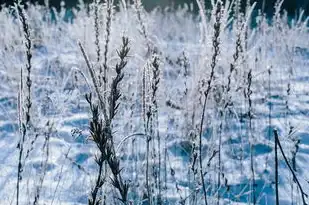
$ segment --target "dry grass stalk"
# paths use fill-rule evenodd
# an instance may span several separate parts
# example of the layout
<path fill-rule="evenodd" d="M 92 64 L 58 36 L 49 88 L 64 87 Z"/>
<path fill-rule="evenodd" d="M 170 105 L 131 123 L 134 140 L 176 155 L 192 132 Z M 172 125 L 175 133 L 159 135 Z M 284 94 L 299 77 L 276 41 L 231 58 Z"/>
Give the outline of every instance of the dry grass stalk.
<path fill-rule="evenodd" d="M 255 186 L 256 188 L 255 178 L 254 159 L 254 155 L 253 138 L 252 131 L 253 133 L 252 120 L 253 116 L 252 107 L 252 87 L 251 89 L 252 83 L 252 69 L 250 69 L 248 73 L 247 80 L 247 89 L 245 95 L 245 96 L 248 101 L 248 108 L 249 126 L 249 136 L 250 154 L 250 167 L 252 180 L 251 185 L 251 191 L 252 189 L 251 195 L 251 199 L 253 204 L 255 205 L 256 203 L 256 191 Z"/>
<path fill-rule="evenodd" d="M 154 157 L 153 162 L 153 173 L 158 191 L 158 196 L 156 196 L 156 200 L 157 200 L 156 204 L 162 204 L 162 195 L 161 174 L 161 140 L 159 130 L 158 108 L 158 104 L 157 99 L 158 92 L 160 80 L 160 61 L 158 56 L 154 55 L 152 61 L 151 65 L 152 69 L 152 79 L 151 86 L 152 90 L 151 99 L 152 102 L 151 107 L 152 123 L 152 127 L 153 131 L 151 131 L 152 135 L 157 139 L 157 154 L 154 146 L 153 149 L 153 153 Z M 158 167 L 156 167 L 156 156 L 158 156 Z"/>
<path fill-rule="evenodd" d="M 134 0 L 134 4 L 137 17 L 137 19 L 140 25 L 141 33 L 143 36 L 146 42 L 148 51 L 148 54 L 150 54 L 152 50 L 151 42 L 148 35 L 145 22 L 144 21 L 142 16 L 143 6 L 141 0 Z"/>
<path fill-rule="evenodd" d="M 111 26 L 113 14 L 113 0 L 107 0 L 106 3 L 107 10 L 106 21 L 106 25 L 105 32 L 106 32 L 104 48 L 104 57 L 103 66 L 104 70 L 103 74 L 101 69 L 100 72 L 99 78 L 100 80 L 100 84 L 103 85 L 103 97 L 105 104 L 107 99 L 106 93 L 107 89 L 108 81 L 109 68 L 107 64 L 108 56 L 108 52 L 111 34 L 111 30 L 112 26 Z M 99 68 L 102 69 L 102 68 L 103 67 Z M 103 79 L 103 83 L 102 81 Z"/>
<path fill-rule="evenodd" d="M 52 133 L 53 125 L 53 124 L 48 121 L 46 125 L 47 129 L 45 133 L 44 134 L 44 142 L 42 150 L 45 151 L 45 157 L 44 161 L 41 162 L 41 168 L 42 172 L 39 178 L 39 182 L 35 190 L 35 197 L 33 203 L 33 205 L 37 205 L 39 204 L 40 196 L 42 191 L 44 179 L 45 179 L 47 170 L 48 163 L 50 152 L 50 138 Z"/>
<path fill-rule="evenodd" d="M 100 40 L 100 29 L 99 12 L 99 0 L 95 0 L 94 5 L 94 22 L 95 38 L 95 42 L 97 58 L 97 63 L 99 63 L 101 59 L 101 55 Z M 101 66 L 100 68 L 100 73 L 101 71 Z"/>
<path fill-rule="evenodd" d="M 286 156 L 279 139 L 278 131 L 276 130 L 274 130 L 275 144 L 275 168 L 276 172 L 275 176 L 276 192 L 276 204 L 279 205 L 279 190 L 278 186 L 279 180 L 278 176 L 279 174 L 278 165 L 279 165 L 278 161 L 277 148 L 278 150 L 278 146 L 283 157 L 285 162 L 293 176 L 293 179 L 297 185 L 299 189 L 301 196 L 303 205 L 308 205 L 307 201 L 306 203 L 306 198 L 308 198 L 308 194 L 306 194 L 301 185 L 295 173 Z"/>
<path fill-rule="evenodd" d="M 97 77 L 97 75 L 94 69 L 93 68 L 92 64 L 91 64 L 87 55 L 81 43 L 79 41 L 78 44 L 85 60 L 86 64 L 90 74 L 94 87 L 94 88 L 99 100 L 101 109 L 102 109 L 103 113 L 105 119 L 109 119 L 108 118 L 106 107 L 106 103 L 105 103 L 102 95 L 100 91 L 100 87 L 99 84 Z"/>
<path fill-rule="evenodd" d="M 24 145 L 27 139 L 26 138 L 28 134 L 31 124 L 31 109 L 32 105 L 31 92 L 32 79 L 31 81 L 32 58 L 32 44 L 30 30 L 27 18 L 21 4 L 16 4 L 16 8 L 18 12 L 19 19 L 21 23 L 24 36 L 25 40 L 26 62 L 26 85 L 24 88 L 23 84 L 23 80 L 21 79 L 21 83 L 20 98 L 23 98 L 24 89 L 26 89 L 26 100 L 20 99 L 20 107 L 21 105 L 20 112 L 21 112 L 20 117 L 20 124 L 21 138 L 18 144 L 17 148 L 19 149 L 18 166 L 17 174 L 16 195 L 16 204 L 18 205 L 19 203 L 20 187 L 20 183 L 22 179 L 22 174 L 24 166 L 23 167 L 24 149 Z M 25 110 L 23 113 L 23 105 L 25 102 Z M 21 70 L 21 78 L 23 77 Z"/>
<path fill-rule="evenodd" d="M 220 44 L 220 40 L 219 38 L 221 30 L 221 12 L 222 2 L 218 1 L 216 5 L 215 17 L 214 29 L 214 33 L 212 41 L 213 47 L 213 52 L 211 64 L 210 66 L 211 68 L 210 76 L 206 84 L 206 90 L 204 93 L 204 98 L 203 107 L 200 126 L 199 133 L 199 156 L 200 176 L 202 181 L 202 185 L 204 197 L 204 201 L 205 205 L 207 205 L 207 195 L 206 186 L 204 178 L 203 164 L 202 149 L 202 142 L 203 128 L 206 110 L 208 98 L 212 87 L 212 83 L 214 78 L 216 65 L 220 50 L 219 46 Z"/>

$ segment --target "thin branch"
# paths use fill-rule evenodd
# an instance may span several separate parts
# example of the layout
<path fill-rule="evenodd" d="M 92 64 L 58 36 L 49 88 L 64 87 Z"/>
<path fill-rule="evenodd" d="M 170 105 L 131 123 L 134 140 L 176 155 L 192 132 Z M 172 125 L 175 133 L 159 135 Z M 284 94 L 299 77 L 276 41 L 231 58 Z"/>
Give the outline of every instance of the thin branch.
<path fill-rule="evenodd" d="M 296 182 L 300 190 L 302 197 L 302 199 L 303 205 L 309 205 L 306 202 L 305 198 L 309 197 L 308 196 L 303 190 L 303 189 L 294 171 L 289 163 L 279 140 L 279 138 L 277 130 L 274 130 L 275 142 L 279 147 L 285 161 L 285 162 L 290 170 L 293 176 L 294 181 Z"/>

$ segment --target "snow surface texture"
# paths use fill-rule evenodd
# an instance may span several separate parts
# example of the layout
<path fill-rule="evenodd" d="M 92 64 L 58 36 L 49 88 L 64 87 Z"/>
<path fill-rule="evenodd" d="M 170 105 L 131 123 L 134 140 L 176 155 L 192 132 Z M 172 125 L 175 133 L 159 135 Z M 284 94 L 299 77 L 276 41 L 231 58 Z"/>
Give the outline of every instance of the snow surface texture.
<path fill-rule="evenodd" d="M 280 140 L 290 163 L 296 162 L 295 172 L 305 192 L 309 194 L 308 174 L 309 154 L 309 37 L 308 28 L 303 16 L 288 23 L 285 15 L 276 14 L 271 25 L 263 16 L 258 16 L 258 25 L 251 29 L 248 16 L 244 16 L 245 29 L 237 29 L 230 13 L 232 7 L 225 6 L 222 10 L 220 49 L 209 99 L 207 103 L 202 140 L 202 159 L 209 204 L 238 204 L 249 204 L 252 199 L 252 174 L 249 161 L 252 153 L 255 178 L 254 189 L 258 204 L 275 204 L 274 128 L 278 130 Z M 146 45 L 154 46 L 160 59 L 160 81 L 158 91 L 158 128 L 161 145 L 158 149 L 156 136 L 151 139 L 150 178 L 154 196 L 159 193 L 156 186 L 158 173 L 162 182 L 162 198 L 165 204 L 204 204 L 201 180 L 199 170 L 195 175 L 191 169 L 192 163 L 197 171 L 200 166 L 193 163 L 194 154 L 198 154 L 198 136 L 201 120 L 205 83 L 209 78 L 213 51 L 214 15 L 209 15 L 204 19 L 190 13 L 187 7 L 173 11 L 158 9 L 148 14 L 141 9 L 142 23 L 138 18 L 133 5 L 127 5 L 126 10 L 122 7 L 113 15 L 107 65 L 111 68 L 109 73 L 110 79 L 116 74 L 113 69 L 118 59 L 116 50 L 120 48 L 122 35 L 130 39 L 130 55 L 121 86 L 122 94 L 119 110 L 113 123 L 114 139 L 124 178 L 130 182 L 129 199 L 136 204 L 148 204 L 145 199 L 146 137 L 139 135 L 127 137 L 135 133 L 144 133 L 144 124 L 142 110 L 142 79 L 144 67 L 148 69 L 152 58 Z M 38 130 L 38 138 L 33 134 L 26 139 L 25 150 L 30 150 L 30 156 L 25 160 L 21 183 L 20 204 L 32 204 L 44 168 L 46 172 L 40 194 L 40 204 L 86 204 L 98 170 L 93 156 L 99 151 L 92 141 L 88 140 L 89 130 L 90 110 L 85 98 L 86 93 L 92 92 L 92 82 L 84 59 L 77 43 L 81 42 L 96 69 L 102 62 L 96 63 L 96 53 L 93 8 L 88 15 L 87 10 L 82 4 L 79 10 L 73 10 L 75 18 L 68 22 L 61 20 L 65 15 L 64 9 L 57 13 L 56 20 L 51 20 L 45 7 L 29 5 L 26 13 L 30 27 L 33 45 L 32 78 L 32 123 Z M 18 157 L 19 151 L 16 147 L 20 139 L 18 94 L 20 85 L 20 72 L 26 65 L 23 33 L 18 18 L 14 17 L 14 10 L 4 9 L 0 12 L 0 110 L 0 204 L 16 204 L 16 188 Z M 279 152 L 279 190 L 280 204 L 302 204 L 300 192 Z M 231 90 L 227 95 L 225 90 L 239 32 L 243 49 L 235 65 L 235 70 L 231 78 Z M 99 5 L 101 55 L 103 55 L 106 36 L 106 6 Z M 107 197 L 107 204 L 121 204 L 108 176 L 102 191 Z M 245 94 L 248 90 L 248 73 L 252 69 L 252 105 L 250 118 L 248 99 Z M 46 133 L 50 133 L 48 159 L 45 163 L 46 150 L 44 146 Z M 221 166 L 219 166 L 218 149 L 220 145 Z M 224 105 L 229 98 L 231 103 L 227 109 Z M 252 123 L 251 130 L 248 125 L 251 117 Z M 48 121 L 53 129 L 48 131 Z M 148 72 L 146 78 L 152 78 Z M 160 152 L 161 161 L 157 160 Z"/>

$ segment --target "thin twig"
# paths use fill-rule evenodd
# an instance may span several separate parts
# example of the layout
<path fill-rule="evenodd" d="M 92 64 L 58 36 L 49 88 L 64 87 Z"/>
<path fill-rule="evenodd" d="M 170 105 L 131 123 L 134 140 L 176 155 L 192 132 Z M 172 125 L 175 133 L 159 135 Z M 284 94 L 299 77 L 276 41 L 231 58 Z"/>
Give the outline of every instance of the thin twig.
<path fill-rule="evenodd" d="M 278 132 L 277 130 L 274 130 L 275 142 L 279 147 L 284 159 L 286 164 L 290 170 L 293 176 L 294 181 L 296 182 L 300 190 L 302 198 L 303 205 L 309 205 L 306 202 L 305 198 L 309 197 L 308 196 L 303 190 L 303 189 L 293 169 L 289 163 L 285 154 L 282 147 L 279 139 Z M 277 165 L 278 167 L 278 164 Z"/>

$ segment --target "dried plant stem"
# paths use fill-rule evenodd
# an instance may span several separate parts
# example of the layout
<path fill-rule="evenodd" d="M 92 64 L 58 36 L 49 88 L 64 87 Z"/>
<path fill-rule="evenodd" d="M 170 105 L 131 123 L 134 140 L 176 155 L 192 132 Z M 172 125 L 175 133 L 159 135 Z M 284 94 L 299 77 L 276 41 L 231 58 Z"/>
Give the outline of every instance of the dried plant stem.
<path fill-rule="evenodd" d="M 19 151 L 18 166 L 17 181 L 16 190 L 17 188 L 16 197 L 16 205 L 20 204 L 19 203 L 19 195 L 20 187 L 20 183 L 22 179 L 22 177 L 21 175 L 23 171 L 22 161 L 23 151 L 25 141 L 26 133 L 26 129 L 24 124 L 22 124 L 22 136 L 20 141 L 18 145 Z"/>
<path fill-rule="evenodd" d="M 289 58 L 290 64 L 288 71 L 288 82 L 286 92 L 286 99 L 285 103 L 286 115 L 286 124 L 289 129 L 289 137 L 292 141 L 295 149 L 291 151 L 292 155 L 292 167 L 295 172 L 297 171 L 296 168 L 296 156 L 299 149 L 299 145 L 300 141 L 297 137 L 293 137 L 293 132 L 294 127 L 291 124 L 290 120 L 288 119 L 290 114 L 290 105 L 289 101 L 291 93 L 291 78 L 293 74 L 293 70 L 292 66 L 294 61 L 293 55 L 291 55 L 290 60 Z M 294 203 L 294 181 L 292 177 L 290 183 L 291 187 L 291 199 L 293 205 Z M 295 52 L 293 48 L 293 52 Z"/>
<path fill-rule="evenodd" d="M 152 103 L 152 107 L 151 111 L 153 116 L 154 122 L 155 131 L 156 135 L 158 152 L 158 168 L 155 168 L 155 175 L 157 184 L 158 192 L 157 200 L 157 204 L 161 204 L 162 203 L 161 198 L 162 198 L 161 187 L 161 151 L 160 153 L 161 146 L 161 142 L 159 130 L 158 108 L 157 96 L 160 80 L 160 78 L 159 57 L 155 55 L 154 56 L 151 63 L 152 71 L 152 84 L 151 82 L 152 94 L 151 99 Z"/>
<path fill-rule="evenodd" d="M 199 14 L 201 18 L 203 28 L 203 32 L 204 32 L 201 38 L 202 38 L 201 41 L 202 42 L 204 43 L 205 42 L 206 34 L 205 32 L 207 31 L 207 24 L 205 6 L 204 0 L 196 0 L 196 2 L 198 6 L 199 10 Z"/>
<path fill-rule="evenodd" d="M 25 123 L 27 127 L 28 128 L 29 128 L 31 119 L 30 115 L 30 111 L 32 106 L 31 93 L 31 88 L 32 82 L 31 78 L 32 62 L 31 63 L 32 57 L 32 44 L 31 39 L 30 30 L 24 11 L 19 4 L 17 7 L 18 9 L 19 17 L 23 27 L 24 36 L 26 43 L 25 41 L 26 57 L 27 62 L 26 65 L 27 74 L 26 79 L 26 86 L 28 94 L 26 98 L 26 100 Z"/>
<path fill-rule="evenodd" d="M 111 87 L 110 94 L 108 98 L 108 106 L 109 118 L 105 118 L 104 121 L 100 119 L 99 106 L 94 104 L 92 100 L 92 94 L 86 95 L 86 99 L 90 106 L 92 114 L 92 119 L 90 123 L 90 128 L 91 138 L 97 146 L 100 153 L 98 157 L 96 157 L 96 162 L 99 167 L 97 178 L 95 185 L 91 192 L 91 196 L 88 200 L 88 205 L 98 205 L 101 203 L 102 199 L 98 197 L 98 191 L 104 184 L 105 180 L 102 176 L 103 168 L 104 163 L 108 164 L 113 176 L 111 180 L 112 180 L 112 184 L 118 191 L 120 195 L 119 199 L 123 204 L 127 204 L 127 200 L 129 187 L 128 183 L 123 181 L 121 174 L 120 162 L 116 155 L 115 147 L 112 132 L 112 122 L 114 118 L 117 113 L 119 105 L 118 101 L 121 96 L 119 85 L 123 78 L 124 77 L 123 70 L 127 64 L 127 60 L 126 59 L 130 50 L 129 46 L 129 42 L 128 38 L 124 37 L 122 39 L 122 47 L 117 53 L 120 59 L 120 61 L 116 64 L 115 68 L 116 76 L 112 81 L 110 87 Z"/>
<path fill-rule="evenodd" d="M 293 176 L 293 178 L 296 183 L 297 184 L 301 194 L 303 205 L 308 205 L 306 202 L 305 198 L 309 197 L 308 196 L 304 191 L 293 169 L 288 161 L 288 160 L 281 145 L 279 138 L 278 131 L 276 130 L 274 130 L 275 144 L 275 155 L 277 155 L 277 148 L 279 147 L 280 150 L 286 164 L 291 172 Z M 276 193 L 276 204 L 278 205 L 279 203 L 278 185 L 278 157 L 276 156 Z"/>
<path fill-rule="evenodd" d="M 237 30 L 237 37 L 235 49 L 235 53 L 233 55 L 233 61 L 230 65 L 230 68 L 229 73 L 227 78 L 228 80 L 225 91 L 226 100 L 224 103 L 223 112 L 221 109 L 220 114 L 220 122 L 219 129 L 220 135 L 219 140 L 219 144 L 218 151 L 219 149 L 218 158 L 219 169 L 218 176 L 218 185 L 217 190 L 218 188 L 217 204 L 221 203 L 220 202 L 220 196 L 219 189 L 221 185 L 221 176 L 220 176 L 222 171 L 221 168 L 221 146 L 222 140 L 223 116 L 224 113 L 229 106 L 231 106 L 231 99 L 230 95 L 232 78 L 233 73 L 236 71 L 236 65 L 240 55 L 242 52 L 242 48 L 241 33 L 243 26 L 243 24 L 239 27 L 240 17 L 237 13 L 236 15 L 237 19 L 236 18 L 237 23 L 236 24 L 238 29 Z M 238 6 L 236 1 L 236 11 L 238 7 Z"/>
<path fill-rule="evenodd" d="M 18 165 L 17 175 L 16 194 L 16 205 L 20 204 L 19 203 L 20 187 L 20 183 L 22 179 L 23 165 L 23 161 L 22 163 L 24 152 L 24 144 L 26 141 L 26 134 L 27 136 L 31 125 L 31 109 L 32 105 L 31 94 L 31 86 L 32 82 L 31 78 L 32 60 L 32 45 L 29 25 L 26 16 L 22 7 L 20 4 L 16 5 L 16 6 L 24 35 L 25 40 L 26 60 L 27 61 L 26 66 L 27 75 L 26 76 L 26 86 L 27 92 L 25 105 L 26 109 L 24 113 L 26 119 L 22 119 L 24 116 L 20 116 L 21 125 L 20 129 L 21 133 L 21 138 L 17 146 L 19 150 Z M 20 96 L 22 97 L 22 93 L 24 92 L 23 87 L 24 89 L 23 85 L 21 85 L 21 89 L 20 92 L 21 92 Z M 20 105 L 21 107 L 20 109 L 23 114 L 22 109 L 23 99 L 20 99 L 21 103 Z M 23 80 L 21 79 L 21 84 L 22 84 Z M 22 78 L 23 77 L 21 72 L 21 78 Z"/>
<path fill-rule="evenodd" d="M 108 118 L 106 107 L 106 103 L 105 103 L 100 91 L 96 73 L 93 68 L 82 45 L 79 41 L 78 44 L 80 48 L 86 63 L 88 69 L 94 86 L 96 94 L 97 94 L 100 104 L 101 109 L 103 110 L 103 114 L 105 119 L 109 119 Z"/>
<path fill-rule="evenodd" d="M 117 112 L 119 105 L 118 101 L 121 96 L 121 93 L 119 87 L 120 82 L 122 81 L 124 76 L 123 71 L 127 64 L 127 58 L 130 50 L 129 46 L 129 42 L 128 38 L 124 37 L 122 39 L 122 45 L 121 49 L 117 53 L 119 57 L 120 62 L 116 64 L 115 70 L 116 72 L 116 77 L 112 80 L 111 85 L 111 90 L 110 95 L 108 99 L 109 105 L 109 111 L 110 115 L 109 122 L 105 124 L 109 127 Z M 112 184 L 118 191 L 121 197 L 119 199 L 123 204 L 127 204 L 128 200 L 128 196 L 129 184 L 122 179 L 119 159 L 117 159 L 112 135 L 111 128 L 107 128 L 108 132 L 111 143 L 111 148 L 109 148 L 110 155 L 107 159 L 108 164 L 113 174 Z"/>
<path fill-rule="evenodd" d="M 247 78 L 247 84 L 248 84 L 247 88 L 246 97 L 248 101 L 248 107 L 249 125 L 249 135 L 250 153 L 250 166 L 252 178 L 252 182 L 251 184 L 252 190 L 251 194 L 252 202 L 254 205 L 256 204 L 255 185 L 255 180 L 254 161 L 254 150 L 253 145 L 252 126 L 252 116 L 253 118 L 252 109 L 252 92 L 251 88 L 252 84 L 252 69 L 250 69 Z"/>
<path fill-rule="evenodd" d="M 148 92 L 147 76 L 148 70 L 147 66 L 144 66 L 143 70 L 142 87 L 142 107 L 143 119 L 144 131 L 147 135 L 146 144 L 146 168 L 145 172 L 146 178 L 146 186 L 148 202 L 150 204 L 152 204 L 151 190 L 149 180 L 149 160 L 150 146 L 150 142 L 152 138 L 151 134 L 149 130 L 149 121 L 151 116 L 150 114 L 150 110 L 149 106 L 147 106 L 148 101 L 147 97 L 149 90 Z"/>
<path fill-rule="evenodd" d="M 98 106 L 93 105 L 92 103 L 92 99 L 91 95 L 86 95 L 86 98 L 90 106 L 90 107 L 92 114 L 92 119 L 90 123 L 90 130 L 92 138 L 95 142 L 97 144 L 98 148 L 100 151 L 99 157 L 96 157 L 96 163 L 98 164 L 99 168 L 95 185 L 91 192 L 90 198 L 88 200 L 88 205 L 97 205 L 101 202 L 101 198 L 97 199 L 98 197 L 98 193 L 99 189 L 103 186 L 105 181 L 102 177 L 103 168 L 104 162 L 106 159 L 104 154 L 106 149 L 107 143 L 106 134 L 104 133 L 102 121 L 99 120 Z"/>
<path fill-rule="evenodd" d="M 275 185 L 276 201 L 276 205 L 279 205 L 279 190 L 278 186 L 279 182 L 278 164 L 278 148 L 277 148 L 278 146 L 277 139 L 275 135 Z M 275 134 L 276 136 L 276 131 L 275 130 Z"/>
<path fill-rule="evenodd" d="M 113 0 L 107 0 L 107 7 L 106 26 L 106 30 L 105 28 L 106 34 L 105 38 L 104 53 L 104 59 L 103 66 L 104 70 L 103 81 L 103 99 L 106 104 L 106 94 L 108 82 L 108 75 L 109 69 L 107 64 L 108 52 L 110 39 L 111 33 L 111 27 L 113 11 Z M 100 70 L 100 75 L 102 78 L 102 70 Z M 101 81 L 100 83 L 102 83 Z"/>
<path fill-rule="evenodd" d="M 271 134 L 272 118 L 272 105 L 269 101 L 268 112 L 268 127 L 269 125 L 268 140 L 272 139 L 271 138 Z M 272 96 L 271 89 L 271 74 L 272 70 L 271 66 L 268 70 L 268 99 L 270 102 L 271 98 L 271 94 Z"/>
<path fill-rule="evenodd" d="M 268 89 L 266 98 L 268 102 L 268 130 L 267 137 L 269 141 L 271 140 L 272 132 L 272 111 L 271 94 L 272 96 L 271 89 L 271 80 L 272 70 L 272 66 L 270 66 L 267 70 L 268 77 L 267 80 L 267 87 Z M 268 166 L 268 162 L 269 160 L 267 155 L 266 160 L 266 170 Z"/>
<path fill-rule="evenodd" d="M 97 58 L 97 62 L 99 63 L 101 59 L 101 55 L 100 40 L 100 31 L 99 24 L 100 26 L 99 19 L 99 0 L 95 0 L 94 5 L 94 21 L 95 37 L 95 42 Z M 102 68 L 100 66 L 100 72 Z"/>
<path fill-rule="evenodd" d="M 106 179 L 102 178 L 104 162 L 103 157 L 103 155 L 101 154 L 97 162 L 98 166 L 99 164 L 99 169 L 96 181 L 95 186 L 91 193 L 92 201 L 93 202 L 97 202 L 97 197 L 99 189 L 104 185 L 105 180 Z M 96 204 L 94 203 L 90 203 L 90 200 L 88 203 L 89 205 L 92 204 Z M 98 200 L 101 201 L 101 200 L 102 199 Z"/>
<path fill-rule="evenodd" d="M 214 77 L 216 64 L 217 62 L 217 58 L 219 54 L 220 50 L 219 49 L 220 41 L 219 41 L 221 22 L 221 1 L 217 1 L 216 16 L 216 20 L 214 24 L 214 28 L 213 45 L 214 52 L 212 58 L 211 67 L 211 71 L 210 76 L 207 82 L 207 87 L 205 92 L 204 93 L 204 99 L 202 112 L 201 119 L 199 134 L 199 156 L 200 176 L 202 181 L 202 185 L 204 197 L 204 201 L 205 205 L 207 205 L 207 192 L 204 177 L 203 165 L 202 148 L 202 143 L 203 127 L 204 123 L 207 104 L 208 99 L 212 86 L 212 82 Z"/>
<path fill-rule="evenodd" d="M 220 195 L 221 179 L 222 168 L 221 161 L 221 154 L 222 142 L 222 138 L 223 118 L 223 110 L 220 110 L 219 112 L 220 118 L 220 122 L 221 120 L 219 127 L 219 136 L 218 153 L 218 165 L 217 182 L 218 180 L 217 189 L 217 205 L 221 204 L 220 203 Z"/>
<path fill-rule="evenodd" d="M 49 144 L 53 126 L 53 125 L 49 123 L 51 122 L 47 122 L 46 127 L 47 125 L 47 131 L 44 133 L 45 137 L 45 141 L 43 146 L 43 150 L 45 150 L 45 160 L 41 162 L 41 165 L 42 171 L 41 175 L 39 179 L 39 184 L 36 188 L 36 191 L 34 200 L 33 205 L 38 205 L 39 203 L 40 196 L 43 185 L 44 180 L 46 175 L 48 163 L 50 151 L 50 146 Z"/>
<path fill-rule="evenodd" d="M 241 28 L 240 30 L 237 34 L 236 46 L 235 53 L 233 55 L 233 63 L 230 64 L 230 68 L 228 76 L 228 80 L 226 92 L 228 95 L 231 89 L 231 84 L 232 78 L 231 80 L 234 71 L 236 70 L 236 64 L 242 51 L 241 33 Z M 230 105 L 229 104 L 229 100 L 231 99 L 228 99 L 228 103 L 227 101 L 226 106 Z"/>
<path fill-rule="evenodd" d="M 229 106 L 231 106 L 231 98 L 230 93 L 231 89 L 231 85 L 233 73 L 237 71 L 236 69 L 236 65 L 240 56 L 240 55 L 243 51 L 242 46 L 242 41 L 241 36 L 242 32 L 243 24 L 241 24 L 240 15 L 238 14 L 239 10 L 237 2 L 236 3 L 236 18 L 237 33 L 236 37 L 237 37 L 235 45 L 235 52 L 233 55 L 233 61 L 230 65 L 230 68 L 229 73 L 227 78 L 228 80 L 225 91 L 226 100 L 224 103 L 223 111 L 220 111 L 220 122 L 219 129 L 220 135 L 219 140 L 219 144 L 218 151 L 219 149 L 218 158 L 219 167 L 218 178 L 218 185 L 217 190 L 218 188 L 217 204 L 219 205 L 220 201 L 220 196 L 219 189 L 221 185 L 221 178 L 220 176 L 222 171 L 221 168 L 221 145 L 222 141 L 223 115 L 224 113 Z"/>
<path fill-rule="evenodd" d="M 146 41 L 148 50 L 148 52 L 150 52 L 152 48 L 151 47 L 150 41 L 148 36 L 145 24 L 143 20 L 142 13 L 142 8 L 143 8 L 141 0 L 134 0 L 134 4 L 137 17 L 139 23 L 141 28 L 141 32 Z"/>

